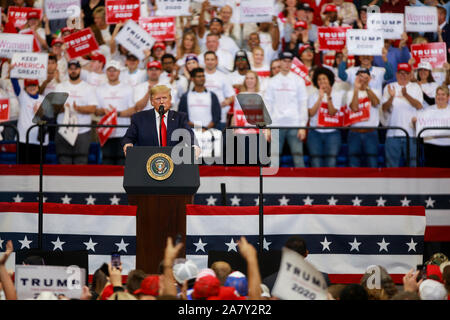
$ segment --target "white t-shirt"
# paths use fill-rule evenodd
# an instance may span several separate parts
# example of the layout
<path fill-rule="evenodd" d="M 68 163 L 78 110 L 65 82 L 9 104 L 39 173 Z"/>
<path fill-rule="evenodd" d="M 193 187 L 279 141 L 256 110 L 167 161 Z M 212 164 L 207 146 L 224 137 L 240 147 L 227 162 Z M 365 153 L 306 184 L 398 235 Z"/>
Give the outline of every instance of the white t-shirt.
<path fill-rule="evenodd" d="M 429 83 L 421 84 L 421 85 L 419 84 L 422 90 L 422 92 L 429 96 L 431 98 L 435 98 L 436 92 L 437 87 L 439 86 L 437 82 L 431 82 Z M 426 108 L 430 106 L 424 99 L 423 102 L 423 107 Z"/>
<path fill-rule="evenodd" d="M 234 96 L 235 92 L 229 80 L 228 76 L 221 72 L 217 70 L 212 74 L 205 72 L 205 87 L 210 91 L 214 92 L 217 96 L 220 104 L 227 98 Z M 226 121 L 227 114 L 230 108 L 230 104 L 226 106 L 221 108 L 221 123 L 227 122 Z"/>
<path fill-rule="evenodd" d="M 103 39 L 107 44 L 109 40 L 110 40 L 112 36 L 109 29 L 109 25 L 104 29 L 100 29 Z"/>
<path fill-rule="evenodd" d="M 128 85 L 120 83 L 116 85 L 112 85 L 107 83 L 100 87 L 96 90 L 98 103 L 98 108 L 102 108 L 111 109 L 111 107 L 115 108 L 117 112 L 127 110 L 135 105 L 134 101 L 133 88 Z M 110 137 L 111 138 L 123 137 L 125 135 L 127 128 L 116 128 L 112 133 Z M 117 117 L 117 125 L 130 125 L 130 117 Z"/>
<path fill-rule="evenodd" d="M 272 120 L 272 126 L 306 126 L 308 119 L 307 101 L 308 97 L 304 80 L 302 78 L 291 72 L 284 76 L 281 72 L 269 80 L 268 86 L 265 95 L 265 99 L 270 116 Z"/>
<path fill-rule="evenodd" d="M 195 124 L 203 127 L 207 127 L 212 120 L 212 102 L 211 93 L 208 91 L 201 92 L 189 91 L 187 98 L 187 108 L 189 116 L 189 120 Z"/>
<path fill-rule="evenodd" d="M 99 87 L 103 85 L 108 82 L 108 81 L 107 77 L 105 73 L 97 73 L 89 71 L 82 69 L 81 72 L 80 76 L 82 80 L 95 87 Z"/>
<path fill-rule="evenodd" d="M 371 104 L 370 111 L 370 116 L 368 120 L 355 123 L 356 124 L 350 125 L 353 127 L 376 127 L 379 125 L 380 121 L 379 111 L 381 106 L 381 103 L 375 106 Z M 347 98 L 346 100 L 347 106 L 350 110 L 350 105 L 353 98 L 353 90 L 351 90 L 347 92 Z M 364 90 L 360 90 L 358 93 L 358 98 L 360 99 L 368 97 L 368 93 Z M 372 89 L 372 90 L 375 94 L 379 100 L 380 102 L 382 101 L 381 96 L 382 98 L 381 90 Z"/>
<path fill-rule="evenodd" d="M 119 79 L 121 83 L 127 84 L 133 87 L 137 85 L 147 81 L 147 73 L 145 70 L 137 68 L 133 73 L 130 73 L 128 69 L 123 70 L 122 69 L 120 74 Z"/>
<path fill-rule="evenodd" d="M 233 55 L 229 52 L 225 50 L 221 49 L 219 49 L 215 52 L 218 60 L 218 64 L 217 69 L 227 74 L 231 72 L 232 72 L 234 65 L 234 60 Z M 204 53 L 207 51 L 203 51 L 198 57 L 200 67 L 204 67 L 205 66 L 204 61 Z"/>
<path fill-rule="evenodd" d="M 404 128 L 408 133 L 410 137 L 414 137 L 414 132 L 411 121 L 414 116 L 416 116 L 417 110 L 402 96 L 402 87 L 396 82 L 390 84 L 395 90 L 395 96 L 392 102 L 391 111 L 389 117 L 388 126 L 396 126 Z M 416 83 L 409 82 L 406 86 L 406 89 L 409 95 L 423 104 L 423 94 L 420 86 Z M 389 129 L 387 133 L 387 137 L 401 137 L 405 135 L 403 131 L 398 129 Z M 383 98 L 382 103 L 385 103 L 390 97 L 387 85 L 383 92 Z"/>
<path fill-rule="evenodd" d="M 339 113 L 341 108 L 344 104 L 345 92 L 338 90 L 332 90 L 331 96 L 334 108 L 337 109 L 337 113 Z M 308 104 L 308 109 L 312 109 L 319 97 L 319 92 L 317 89 L 313 94 L 309 95 Z M 317 126 L 318 121 L 318 117 L 320 106 L 319 108 L 314 116 L 310 117 L 310 126 Z M 336 131 L 336 129 L 314 129 L 320 132 L 331 132 Z M 321 101 L 326 104 L 328 98 L 326 93 Z"/>
<path fill-rule="evenodd" d="M 424 143 L 427 143 L 440 146 L 450 146 L 450 130 L 443 130 L 439 132 L 441 130 L 426 130 L 421 135 L 424 139 Z M 420 118 L 423 118 L 431 114 L 433 119 L 450 120 L 450 106 L 448 106 L 444 109 L 438 109 L 436 105 L 432 105 L 425 109 L 418 112 L 417 117 L 417 121 L 420 121 Z M 425 134 L 429 135 L 438 134 L 441 136 L 431 137 L 425 137 Z M 431 127 L 430 125 L 426 127 Z"/>
<path fill-rule="evenodd" d="M 245 75 L 241 75 L 237 70 L 228 75 L 230 81 L 232 86 L 235 85 L 241 85 L 243 84 L 245 79 Z"/>
<path fill-rule="evenodd" d="M 18 99 L 20 108 L 18 120 L 17 128 L 19 132 L 19 141 L 22 143 L 26 143 L 26 135 L 27 131 L 31 126 L 35 125 L 32 120 L 37 110 L 44 99 L 45 96 L 39 95 L 37 99 L 34 99 L 28 95 L 22 87 Z M 29 143 L 34 144 L 39 144 L 38 136 L 38 132 L 39 128 L 35 127 L 30 131 L 29 136 Z M 42 145 L 48 145 L 48 134 L 46 135 Z"/>
<path fill-rule="evenodd" d="M 277 58 L 278 50 L 273 50 L 272 43 L 272 39 L 270 34 L 268 33 L 264 33 L 260 32 L 259 34 L 260 40 L 260 47 L 262 47 L 264 51 L 264 59 L 265 63 L 270 65 L 270 64 L 272 60 Z"/>
<path fill-rule="evenodd" d="M 73 84 L 69 81 L 65 81 L 57 85 L 55 91 L 60 92 L 67 92 L 69 95 L 67 99 L 66 103 L 72 106 L 74 102 L 79 106 L 98 105 L 95 91 L 93 86 L 89 85 L 87 82 L 83 81 L 77 84 Z M 91 124 L 91 114 L 84 114 L 75 112 L 77 116 L 78 124 Z M 59 124 L 63 123 L 64 113 L 62 112 L 57 115 L 57 123 Z M 78 133 L 81 134 L 89 131 L 91 129 L 88 127 L 78 127 Z"/>
<path fill-rule="evenodd" d="M 375 90 L 382 90 L 382 87 L 384 79 L 384 75 L 386 71 L 385 68 L 373 66 L 370 70 L 371 80 L 369 83 L 369 87 L 374 89 Z M 356 74 L 360 67 L 351 67 L 346 70 L 346 71 L 348 78 L 347 77 L 347 82 L 348 82 L 353 86 L 354 82 L 356 78 Z"/>

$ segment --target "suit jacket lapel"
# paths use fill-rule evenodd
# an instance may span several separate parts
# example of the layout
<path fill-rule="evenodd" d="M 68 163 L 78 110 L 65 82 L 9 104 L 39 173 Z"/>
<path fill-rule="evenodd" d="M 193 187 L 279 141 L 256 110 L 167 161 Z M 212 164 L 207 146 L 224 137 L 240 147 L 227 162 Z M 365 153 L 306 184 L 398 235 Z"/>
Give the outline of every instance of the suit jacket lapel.
<path fill-rule="evenodd" d="M 154 109 L 151 109 L 149 115 L 149 121 L 150 121 L 149 125 L 150 131 L 149 129 L 150 139 L 154 140 L 152 141 L 154 142 L 149 145 L 152 145 L 159 146 L 158 129 L 157 131 L 156 124 L 156 117 Z"/>
<path fill-rule="evenodd" d="M 172 133 L 176 128 L 176 126 L 175 113 L 171 110 L 169 110 L 167 114 L 167 145 L 170 146 L 172 145 L 171 137 Z"/>

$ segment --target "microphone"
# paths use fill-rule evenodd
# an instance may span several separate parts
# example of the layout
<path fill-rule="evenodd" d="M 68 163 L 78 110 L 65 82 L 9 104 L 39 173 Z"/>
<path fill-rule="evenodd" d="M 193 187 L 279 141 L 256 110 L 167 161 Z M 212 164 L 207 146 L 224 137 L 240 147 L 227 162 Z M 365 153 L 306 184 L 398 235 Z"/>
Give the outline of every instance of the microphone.
<path fill-rule="evenodd" d="M 161 128 L 163 123 L 164 107 L 165 106 L 161 105 L 159 107 L 158 113 L 159 111 L 160 117 L 160 121 L 159 132 L 159 136 L 160 146 L 162 146 L 162 135 Z"/>

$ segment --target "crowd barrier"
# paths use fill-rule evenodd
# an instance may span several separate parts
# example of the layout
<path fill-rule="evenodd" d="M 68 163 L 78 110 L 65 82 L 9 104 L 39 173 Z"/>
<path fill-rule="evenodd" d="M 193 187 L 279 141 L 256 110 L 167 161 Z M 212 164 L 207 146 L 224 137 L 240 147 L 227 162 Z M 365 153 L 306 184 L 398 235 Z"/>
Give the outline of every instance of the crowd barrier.
<path fill-rule="evenodd" d="M 28 129 L 26 135 L 26 144 L 29 145 L 29 133 L 33 128 L 41 126 L 50 128 L 69 127 L 88 127 L 92 129 L 103 128 L 128 128 L 128 125 L 106 125 L 92 124 L 88 125 L 68 124 L 57 124 L 49 123 L 47 124 L 35 124 Z M 269 127 L 269 129 L 335 129 L 345 131 L 356 129 L 374 129 L 378 131 L 393 129 L 397 129 L 403 131 L 408 139 L 409 135 L 405 129 L 393 126 L 391 127 L 330 127 L 304 126 L 300 127 Z M 450 127 L 425 127 L 417 134 L 417 166 L 423 165 L 422 157 L 423 157 L 422 151 L 424 142 L 422 136 L 423 132 L 431 130 L 450 130 Z M 19 159 L 19 154 L 20 150 L 19 143 L 19 138 L 15 141 L 4 141 L 8 144 L 14 143 L 16 148 L 15 150 L 16 160 Z M 5 123 L 1 126 L 12 128 L 16 137 L 19 137 L 19 133 L 17 127 L 14 125 L 9 123 Z M 408 143 L 406 147 L 407 153 L 407 158 L 405 162 L 405 166 L 409 166 L 409 161 L 411 156 L 410 147 Z M 232 126 L 225 129 L 257 129 L 254 127 Z"/>

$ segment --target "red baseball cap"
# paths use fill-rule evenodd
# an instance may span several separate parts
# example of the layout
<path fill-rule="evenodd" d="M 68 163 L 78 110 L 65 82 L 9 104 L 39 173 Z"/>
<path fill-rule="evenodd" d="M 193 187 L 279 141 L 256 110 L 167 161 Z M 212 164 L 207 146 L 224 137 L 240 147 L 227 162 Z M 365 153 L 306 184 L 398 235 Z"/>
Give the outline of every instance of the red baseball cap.
<path fill-rule="evenodd" d="M 147 68 L 147 69 L 154 68 L 156 68 L 162 70 L 162 66 L 160 62 L 156 60 L 153 61 L 149 62 L 148 61 Z"/>
<path fill-rule="evenodd" d="M 106 63 L 106 59 L 104 55 L 99 53 L 92 53 L 89 58 L 89 60 L 98 61 L 102 62 L 104 66 Z"/>
<path fill-rule="evenodd" d="M 69 27 L 65 27 L 61 29 L 61 34 L 62 34 L 66 32 L 70 32 L 70 33 L 74 32 L 74 29 Z"/>
<path fill-rule="evenodd" d="M 141 286 L 140 288 L 133 292 L 134 295 L 141 294 L 155 296 L 155 297 L 159 295 L 159 275 L 149 275 L 142 281 Z"/>
<path fill-rule="evenodd" d="M 409 73 L 412 71 L 411 65 L 407 63 L 401 63 L 397 65 L 397 72 L 401 71 L 405 71 Z"/>
<path fill-rule="evenodd" d="M 34 19 L 39 19 L 40 17 L 39 18 L 39 13 L 36 11 L 29 11 L 27 14 L 27 20 Z"/>
<path fill-rule="evenodd" d="M 308 49 L 314 50 L 313 49 L 311 46 L 312 45 L 306 44 L 300 47 L 298 52 L 300 57 L 304 51 Z"/>
<path fill-rule="evenodd" d="M 329 12 L 338 12 L 337 7 L 337 6 L 333 4 L 329 4 L 325 7 L 324 12 L 324 13 Z"/>
<path fill-rule="evenodd" d="M 296 22 L 294 26 L 294 29 L 296 29 L 300 27 L 305 28 L 303 29 L 307 29 L 308 25 L 306 24 L 308 23 L 302 20 L 300 20 Z"/>
<path fill-rule="evenodd" d="M 39 81 L 36 79 L 25 79 L 24 81 L 24 85 L 25 87 L 33 85 L 38 86 L 39 86 Z"/>
<path fill-rule="evenodd" d="M 194 299 L 198 299 L 207 298 L 214 296 L 218 296 L 220 292 L 220 282 L 218 278 L 214 276 L 208 275 L 202 277 L 197 279 L 194 285 L 193 290 L 192 296 Z"/>
<path fill-rule="evenodd" d="M 161 48 L 163 50 L 167 49 L 166 48 L 165 44 L 162 42 L 157 42 L 153 45 L 152 49 Z"/>
<path fill-rule="evenodd" d="M 51 45 L 52 47 L 57 44 L 64 44 L 64 41 L 60 38 L 56 38 L 52 40 Z"/>
<path fill-rule="evenodd" d="M 220 287 L 219 294 L 216 296 L 212 296 L 207 298 L 207 300 L 246 300 L 246 297 L 240 296 L 239 294 L 234 287 L 228 287 L 222 286 L 224 287 Z"/>

